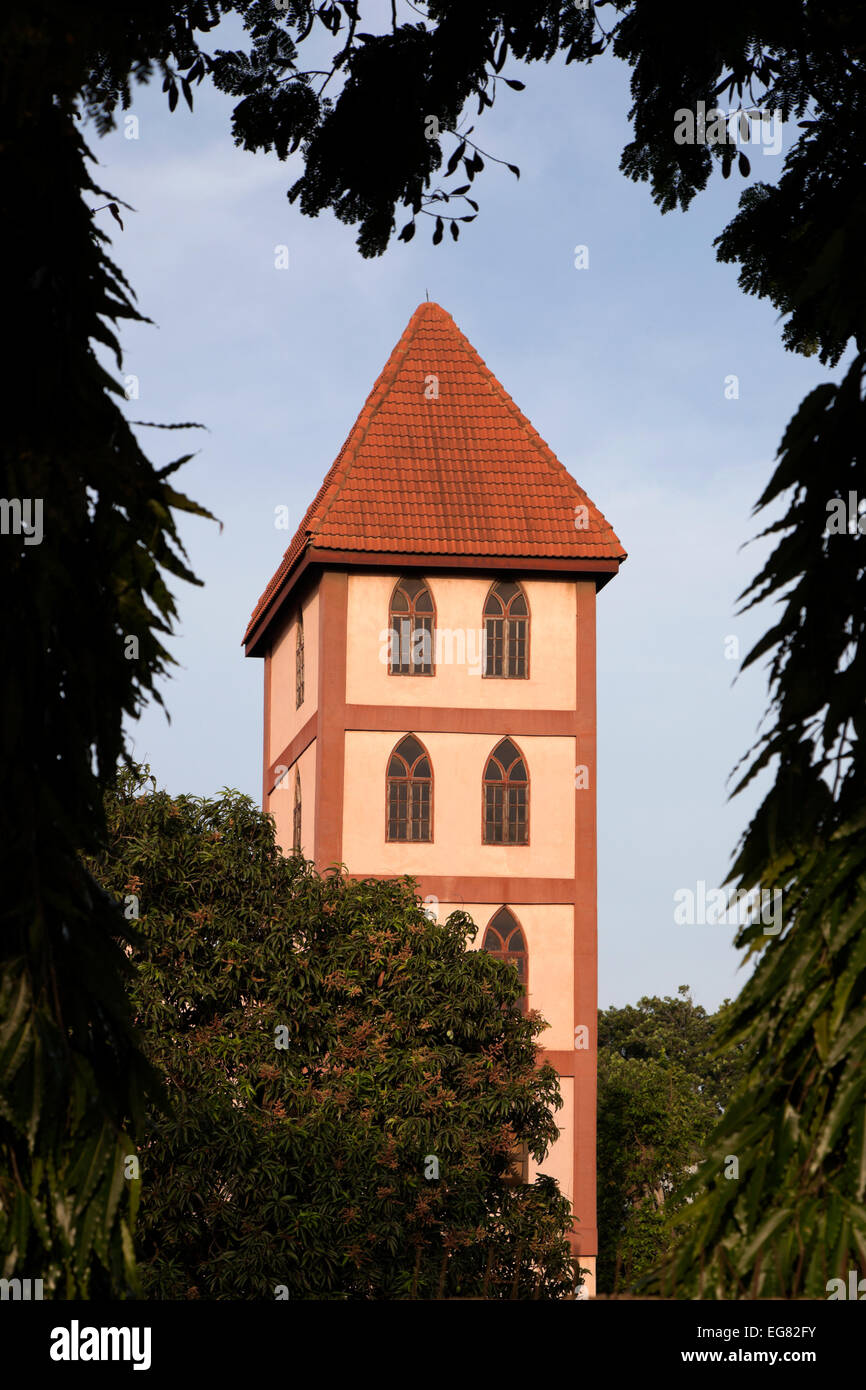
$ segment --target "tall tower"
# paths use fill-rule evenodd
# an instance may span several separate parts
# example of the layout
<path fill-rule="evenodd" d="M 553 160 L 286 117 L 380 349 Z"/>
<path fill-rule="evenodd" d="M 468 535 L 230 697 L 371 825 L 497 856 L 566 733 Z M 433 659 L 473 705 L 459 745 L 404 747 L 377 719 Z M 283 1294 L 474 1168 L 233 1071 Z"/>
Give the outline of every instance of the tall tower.
<path fill-rule="evenodd" d="M 557 1117 L 561 1135 L 540 1170 L 555 1177 L 574 1208 L 573 1252 L 594 1272 L 597 1249 L 595 1166 L 597 968 L 595 598 L 626 556 L 610 525 L 547 447 L 442 307 L 428 302 L 417 307 L 250 620 L 244 639 L 246 655 L 265 658 L 263 807 L 274 814 L 280 846 L 299 849 L 321 869 L 343 862 L 358 877 L 412 874 L 440 920 L 463 907 L 480 927 L 475 944 L 514 961 L 524 982 L 526 1007 L 539 1009 L 550 1025 L 539 1041 L 559 1074 L 564 1104 Z"/>

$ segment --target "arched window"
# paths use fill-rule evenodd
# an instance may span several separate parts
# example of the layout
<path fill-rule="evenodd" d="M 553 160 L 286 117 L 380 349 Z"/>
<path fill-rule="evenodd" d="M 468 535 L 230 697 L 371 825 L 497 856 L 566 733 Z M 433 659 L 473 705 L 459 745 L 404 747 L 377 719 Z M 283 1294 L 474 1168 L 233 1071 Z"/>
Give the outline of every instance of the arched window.
<path fill-rule="evenodd" d="M 296 769 L 294 792 L 293 817 L 293 852 L 301 853 L 301 834 L 302 806 L 301 783 L 299 771 Z"/>
<path fill-rule="evenodd" d="M 490 755 L 484 771 L 483 788 L 484 803 L 483 826 L 483 844 L 528 844 L 528 814 L 529 782 L 525 760 L 516 745 L 509 739 L 504 739 Z"/>
<path fill-rule="evenodd" d="M 430 841 L 432 837 L 432 769 L 428 753 L 414 736 L 408 735 L 399 742 L 390 757 L 387 772 L 387 841 Z"/>
<path fill-rule="evenodd" d="M 413 577 L 403 577 L 395 587 L 391 598 L 389 623 L 391 635 L 390 673 L 401 675 L 430 675 L 434 674 L 433 643 L 435 610 L 431 593 L 424 581 Z"/>
<path fill-rule="evenodd" d="M 299 612 L 298 618 L 296 640 L 296 708 L 300 708 L 304 700 L 304 640 L 303 617 Z"/>
<path fill-rule="evenodd" d="M 492 585 L 484 605 L 485 634 L 486 638 L 484 675 L 488 677 L 513 678 L 528 678 L 529 612 L 526 597 L 518 584 L 511 582 L 497 582 Z"/>
<path fill-rule="evenodd" d="M 528 953 L 523 931 L 515 916 L 507 907 L 503 906 L 492 917 L 485 932 L 481 948 L 497 958 L 511 962 L 515 967 L 522 986 L 522 992 L 517 1003 L 518 1010 L 525 1015 L 528 1008 Z M 528 1181 L 528 1144 L 519 1142 L 513 1146 L 503 1180 L 507 1186 L 517 1186 Z"/>
<path fill-rule="evenodd" d="M 524 936 L 521 926 L 511 911 L 503 906 L 494 915 L 488 924 L 481 948 L 490 954 L 514 964 L 524 990 L 517 1006 L 524 1015 L 527 1011 L 528 985 L 528 954 Z"/>

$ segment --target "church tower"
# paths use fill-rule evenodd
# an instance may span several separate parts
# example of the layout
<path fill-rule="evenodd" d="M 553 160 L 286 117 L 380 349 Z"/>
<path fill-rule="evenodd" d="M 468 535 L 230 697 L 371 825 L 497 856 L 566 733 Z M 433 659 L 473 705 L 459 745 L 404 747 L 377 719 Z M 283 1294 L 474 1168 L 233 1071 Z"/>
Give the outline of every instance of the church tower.
<path fill-rule="evenodd" d="M 538 1041 L 561 1078 L 560 1137 L 541 1166 L 573 1204 L 573 1252 L 594 1275 L 597 1250 L 595 1167 L 597 969 L 595 595 L 616 573 L 626 555 L 612 528 L 525 418 L 445 310 L 429 301 L 416 309 L 256 608 L 244 638 L 246 655 L 264 658 L 263 806 L 275 816 L 278 841 L 286 853 L 297 847 L 321 869 L 341 863 L 357 877 L 412 875 L 440 922 L 456 907 L 467 910 L 479 928 L 475 944 L 514 962 L 524 983 L 524 1007 L 538 1009 L 551 1025 Z"/>

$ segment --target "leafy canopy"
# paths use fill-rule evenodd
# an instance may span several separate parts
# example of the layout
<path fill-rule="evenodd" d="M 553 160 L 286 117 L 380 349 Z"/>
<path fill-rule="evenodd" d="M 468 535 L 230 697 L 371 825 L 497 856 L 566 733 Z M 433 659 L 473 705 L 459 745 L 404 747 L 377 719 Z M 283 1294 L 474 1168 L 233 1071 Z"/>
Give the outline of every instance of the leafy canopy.
<path fill-rule="evenodd" d="M 476 930 L 466 913 L 454 913 L 442 927 L 427 919 L 408 879 L 354 881 L 339 873 L 322 877 L 300 857 L 284 858 L 275 845 L 273 820 L 235 791 L 214 800 L 168 796 L 127 775 L 108 804 L 110 839 L 95 871 L 108 891 L 140 908 L 133 1005 L 149 1058 L 164 1079 L 172 1114 L 150 1114 L 141 1148 L 140 1249 L 146 1293 L 161 1298 L 272 1298 L 280 1286 L 293 1298 L 396 1298 L 486 1294 L 490 1297 L 564 1296 L 574 1285 L 569 1249 L 570 1208 L 551 1178 L 513 1185 L 514 1148 L 524 1144 L 539 1162 L 557 1135 L 558 1079 L 550 1064 L 537 1065 L 534 1038 L 545 1025 L 537 1015 L 525 1020 L 515 1005 L 521 989 L 513 966 L 466 947 Z"/>
<path fill-rule="evenodd" d="M 678 1237 L 671 1220 L 684 1203 L 674 1190 L 705 1154 L 707 1142 L 744 1070 L 742 1047 L 720 1052 L 714 1039 L 719 1015 L 710 1015 L 692 1000 L 687 986 L 681 986 L 676 997 L 644 997 L 636 1005 L 599 1011 L 598 1096 L 598 1147 L 599 1291 L 609 1293 L 629 1287 L 658 1264 L 660 1251 L 673 1252 Z"/>

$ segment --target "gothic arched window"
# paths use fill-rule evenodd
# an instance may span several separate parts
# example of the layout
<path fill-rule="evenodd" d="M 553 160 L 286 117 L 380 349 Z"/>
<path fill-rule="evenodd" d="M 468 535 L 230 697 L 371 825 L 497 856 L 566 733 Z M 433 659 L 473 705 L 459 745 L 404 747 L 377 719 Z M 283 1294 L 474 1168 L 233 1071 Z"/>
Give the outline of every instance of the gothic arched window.
<path fill-rule="evenodd" d="M 296 769 L 294 791 L 293 818 L 293 852 L 301 853 L 302 796 L 301 791 L 301 783 L 299 771 Z"/>
<path fill-rule="evenodd" d="M 298 618 L 296 640 L 296 708 L 300 708 L 304 700 L 304 677 L 305 673 L 304 656 L 304 640 L 303 617 L 299 612 Z"/>
<path fill-rule="evenodd" d="M 528 823 L 529 781 L 525 759 L 511 739 L 504 739 L 494 750 L 488 759 L 483 778 L 483 844 L 528 844 Z"/>
<path fill-rule="evenodd" d="M 527 1010 L 528 990 L 528 954 L 524 935 L 521 927 L 514 915 L 508 908 L 503 906 L 494 915 L 488 924 L 481 948 L 496 957 L 511 962 L 516 968 L 523 990 L 518 1005 L 521 1013 L 525 1014 Z"/>
<path fill-rule="evenodd" d="M 395 587 L 390 602 L 389 624 L 391 635 L 390 674 L 409 675 L 432 675 L 434 671 L 434 656 L 433 638 L 435 622 L 435 610 L 431 592 L 422 578 L 402 577 Z"/>
<path fill-rule="evenodd" d="M 529 630 L 529 610 L 525 595 L 519 585 L 513 582 L 497 582 L 492 585 L 484 605 L 484 616 L 486 643 L 484 675 L 488 677 L 528 678 Z"/>
<path fill-rule="evenodd" d="M 491 955 L 511 963 L 515 966 L 523 989 L 516 1006 L 522 1014 L 526 1014 L 528 1007 L 528 954 L 524 933 L 515 915 L 504 905 L 492 917 L 485 932 L 482 948 Z M 528 1181 L 528 1143 L 518 1142 L 512 1148 L 503 1180 L 508 1186 L 517 1186 Z"/>
<path fill-rule="evenodd" d="M 387 841 L 430 841 L 432 837 L 432 769 L 428 753 L 413 735 L 408 735 L 399 742 L 390 756 L 387 771 Z"/>

